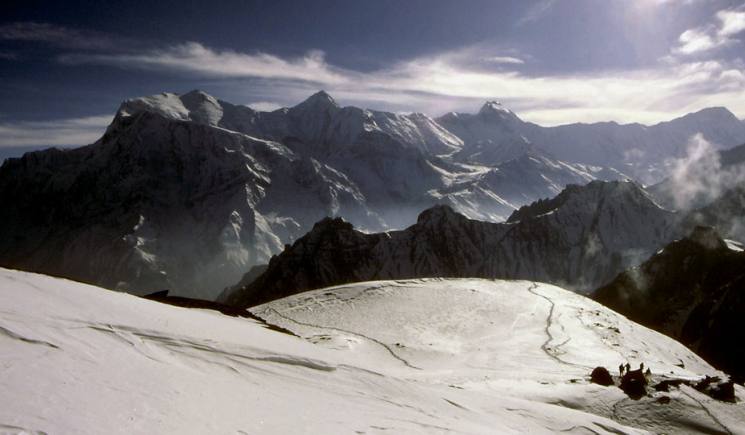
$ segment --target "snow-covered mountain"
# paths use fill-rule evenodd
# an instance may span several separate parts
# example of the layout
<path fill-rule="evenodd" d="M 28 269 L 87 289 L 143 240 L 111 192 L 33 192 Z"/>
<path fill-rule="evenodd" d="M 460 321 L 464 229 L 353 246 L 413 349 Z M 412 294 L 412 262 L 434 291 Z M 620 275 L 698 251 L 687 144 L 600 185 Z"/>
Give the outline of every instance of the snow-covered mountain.
<path fill-rule="evenodd" d="M 711 363 L 745 381 L 745 350 L 738 344 L 745 341 L 745 332 L 740 324 L 745 313 L 745 253 L 740 244 L 724 240 L 710 227 L 697 227 L 685 238 L 672 242 L 638 267 L 627 270 L 610 283 L 594 292 L 594 299 L 638 322 L 679 340 Z"/>
<path fill-rule="evenodd" d="M 519 157 L 533 148 L 523 132 L 525 124 L 515 113 L 495 101 L 488 101 L 482 107 L 477 114 L 471 114 L 451 112 L 437 119 L 438 122 L 462 140 L 464 145 L 455 156 L 458 160 L 488 165 L 496 165 Z"/>
<path fill-rule="evenodd" d="M 255 139 L 242 134 L 190 122 L 174 121 L 152 112 L 121 112 L 97 144 L 68 151 L 52 150 L 27 154 L 21 159 L 7 160 L 0 171 L 0 196 L 5 205 L 0 212 L 0 259 L 8 266 L 60 275 L 109 287 L 142 292 L 168 288 L 190 295 L 236 282 L 249 266 L 264 262 L 290 239 L 301 234 L 305 227 L 326 215 L 338 213 L 367 221 L 371 226 L 377 222 L 356 186 L 337 171 L 310 158 L 301 158 L 279 143 Z"/>
<path fill-rule="evenodd" d="M 312 230 L 271 260 L 267 269 L 251 283 L 227 290 L 219 299 L 234 306 L 250 306 L 307 290 L 356 281 L 434 277 L 520 278 L 556 283 L 578 290 L 590 290 L 608 281 L 625 268 L 639 263 L 671 239 L 678 216 L 661 208 L 634 182 L 595 182 L 583 186 L 570 186 L 554 199 L 536 202 L 515 212 L 506 223 L 491 223 L 471 220 L 445 206 L 437 206 L 421 213 L 416 224 L 404 230 L 373 234 L 358 232 L 351 224 L 339 219 L 326 219 L 316 224 Z"/>
<path fill-rule="evenodd" d="M 632 176 L 643 184 L 652 184 L 660 181 L 668 175 L 667 160 L 685 155 L 691 138 L 698 133 L 721 150 L 745 143 L 745 123 L 738 119 L 728 109 L 719 107 L 709 108 L 669 121 L 649 126 L 638 124 L 620 124 L 613 122 L 586 124 L 579 123 L 552 127 L 545 127 L 523 121 L 514 113 L 497 102 L 489 102 L 476 114 L 449 113 L 436 120 L 464 141 L 464 146 L 457 156 L 467 161 L 499 162 L 514 156 L 524 149 L 535 148 L 558 160 L 611 168 Z"/>
<path fill-rule="evenodd" d="M 448 204 L 471 218 L 502 221 L 516 208 L 539 198 L 553 196 L 567 184 L 621 176 L 614 173 L 578 165 L 567 164 L 536 153 L 525 154 L 495 166 L 464 164 L 447 157 L 463 147 L 461 140 L 424 114 L 397 114 L 340 106 L 323 91 L 295 106 L 266 113 L 218 100 L 203 92 L 195 91 L 180 95 L 166 93 L 124 101 L 103 137 L 93 145 L 73 150 L 49 150 L 6 161 L 0 169 L 0 265 L 53 274 L 139 294 L 168 288 L 175 293 L 213 299 L 224 287 L 235 284 L 250 267 L 263 263 L 326 216 L 341 216 L 364 230 L 374 231 L 411 226 L 420 211 L 437 203 Z"/>
<path fill-rule="evenodd" d="M 632 322 L 586 298 L 545 284 L 475 280 L 440 280 L 366 283 L 321 290 L 258 307 L 253 312 L 296 333 L 298 337 L 268 329 L 256 320 L 224 316 L 214 311 L 180 308 L 61 279 L 0 268 L 0 337 L 3 372 L 0 382 L 0 431 L 12 433 L 74 433 L 79 434 L 184 433 L 537 433 L 737 433 L 745 424 L 743 403 L 719 402 L 685 385 L 657 393 L 652 386 L 669 379 L 695 380 L 719 373 L 679 343 Z M 649 395 L 633 401 L 620 388 L 589 383 L 589 373 L 598 365 L 614 369 L 623 362 L 651 367 Z M 745 390 L 737 384 L 735 394 L 742 399 Z"/>
<path fill-rule="evenodd" d="M 462 142 L 424 114 L 403 115 L 350 107 L 340 107 L 332 97 L 324 91 L 320 91 L 294 107 L 265 112 L 256 111 L 246 106 L 235 105 L 215 98 L 202 91 L 195 90 L 182 95 L 167 93 L 125 101 L 119 111 L 128 113 L 155 112 L 172 119 L 186 120 L 239 132 L 255 137 L 284 142 L 291 138 L 301 142 L 304 153 L 325 153 L 354 144 L 362 136 L 376 133 L 390 136 L 401 144 L 435 154 L 449 153 L 462 147 Z"/>

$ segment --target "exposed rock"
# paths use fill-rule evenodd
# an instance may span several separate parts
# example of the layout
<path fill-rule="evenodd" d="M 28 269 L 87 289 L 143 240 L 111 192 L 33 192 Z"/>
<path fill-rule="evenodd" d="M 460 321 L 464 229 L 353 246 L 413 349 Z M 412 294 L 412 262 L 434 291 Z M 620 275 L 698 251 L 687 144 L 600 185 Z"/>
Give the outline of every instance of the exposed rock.
<path fill-rule="evenodd" d="M 637 400 L 647 395 L 646 387 L 648 382 L 642 370 L 632 370 L 624 374 L 621 378 L 619 386 L 630 398 Z"/>
<path fill-rule="evenodd" d="M 613 379 L 608 370 L 604 367 L 596 367 L 591 374 L 591 382 L 601 385 L 606 386 L 614 385 Z"/>

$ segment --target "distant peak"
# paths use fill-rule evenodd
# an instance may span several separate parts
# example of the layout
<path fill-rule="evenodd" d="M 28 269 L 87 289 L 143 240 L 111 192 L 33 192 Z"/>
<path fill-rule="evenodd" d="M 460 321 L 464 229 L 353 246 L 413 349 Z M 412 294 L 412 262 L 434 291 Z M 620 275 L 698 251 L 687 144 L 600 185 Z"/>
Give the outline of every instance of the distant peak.
<path fill-rule="evenodd" d="M 462 217 L 449 206 L 443 204 L 439 204 L 429 208 L 425 210 L 420 213 L 417 219 L 417 223 L 420 224 L 432 222 L 439 222 L 444 220 L 448 220 L 452 218 Z"/>
<path fill-rule="evenodd" d="M 610 181 L 594 180 L 585 185 L 571 184 L 567 185 L 558 195 L 550 199 L 541 199 L 514 211 L 506 222 L 511 223 L 541 216 L 564 207 L 566 203 L 582 204 L 590 208 L 594 204 L 613 202 L 627 206 L 631 201 L 644 204 L 649 207 L 659 207 L 650 198 L 640 185 L 632 181 Z"/>
<path fill-rule="evenodd" d="M 699 113 L 699 114 L 703 113 L 720 114 L 730 115 L 734 116 L 730 110 L 725 107 L 721 106 L 715 106 L 713 107 L 709 107 L 702 109 L 697 112 L 693 112 L 695 113 Z"/>
<path fill-rule="evenodd" d="M 339 106 L 336 102 L 328 93 L 323 90 L 317 92 L 309 97 L 304 101 L 295 107 L 299 108 L 304 107 L 317 109 L 328 108 L 339 108 Z"/>
<path fill-rule="evenodd" d="M 693 242 L 708 250 L 726 249 L 727 245 L 715 229 L 711 227 L 701 226 L 696 226 L 687 238 Z"/>
<path fill-rule="evenodd" d="M 340 217 L 326 217 L 321 220 L 315 223 L 310 233 L 321 233 L 329 231 L 348 230 L 354 230 L 353 225 Z"/>
<path fill-rule="evenodd" d="M 191 99 L 208 100 L 216 100 L 215 98 L 206 92 L 198 89 L 194 89 L 180 96 L 182 99 L 187 99 L 187 100 Z"/>
<path fill-rule="evenodd" d="M 479 113 L 491 113 L 495 112 L 512 113 L 510 110 L 503 106 L 501 102 L 494 100 L 490 100 L 485 103 L 480 109 Z"/>
<path fill-rule="evenodd" d="M 209 94 L 201 90 L 193 90 L 184 94 L 179 97 L 185 106 L 190 110 L 194 110 L 205 105 L 206 104 L 214 106 L 219 106 L 219 103 L 217 99 Z"/>
<path fill-rule="evenodd" d="M 679 118 L 676 119 L 678 120 L 697 119 L 709 122 L 716 120 L 739 121 L 739 120 L 730 110 L 725 107 L 717 106 L 719 107 L 708 107 L 695 112 L 690 113 Z"/>
<path fill-rule="evenodd" d="M 486 120 L 491 120 L 515 122 L 519 122 L 521 121 L 517 115 L 498 101 L 494 100 L 489 100 L 481 108 L 478 113 L 480 117 Z"/>

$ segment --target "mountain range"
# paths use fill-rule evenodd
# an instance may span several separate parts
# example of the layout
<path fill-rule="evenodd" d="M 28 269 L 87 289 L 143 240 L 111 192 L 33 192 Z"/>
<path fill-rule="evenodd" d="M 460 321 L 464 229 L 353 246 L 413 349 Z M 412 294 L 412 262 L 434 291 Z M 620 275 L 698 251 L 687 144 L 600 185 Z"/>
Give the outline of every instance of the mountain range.
<path fill-rule="evenodd" d="M 166 93 L 124 101 L 102 138 L 92 145 L 70 150 L 45 150 L 6 160 L 0 168 L 0 238 L 0 265 L 57 275 L 139 294 L 165 289 L 181 295 L 213 299 L 225 288 L 236 284 L 251 267 L 265 263 L 327 216 L 341 217 L 366 232 L 400 229 L 413 224 L 422 210 L 440 203 L 471 219 L 500 222 L 522 206 L 560 193 L 565 186 L 599 180 L 623 180 L 631 173 L 660 164 L 658 160 L 600 160 L 590 157 L 611 147 L 637 157 L 636 149 L 657 149 L 656 142 L 665 140 L 664 155 L 671 156 L 682 151 L 685 135 L 700 130 L 723 147 L 745 141 L 745 126 L 724 109 L 709 109 L 652 127 L 599 124 L 543 128 L 524 121 L 495 101 L 487 102 L 477 114 L 448 114 L 436 119 L 418 113 L 402 114 L 339 106 L 327 93 L 320 91 L 294 107 L 264 112 L 218 100 L 199 90 L 180 95 Z M 594 143 L 595 151 L 577 148 Z"/>
<path fill-rule="evenodd" d="M 678 215 L 659 207 L 641 187 L 633 182 L 605 182 L 595 181 L 583 186 L 570 186 L 554 198 L 517 209 L 505 223 L 493 223 L 471 220 L 447 206 L 436 206 L 421 213 L 416 224 L 404 230 L 370 234 L 358 231 L 340 218 L 328 218 L 316 224 L 311 231 L 272 259 L 262 274 L 252 273 L 237 286 L 226 291 L 218 300 L 239 307 L 251 306 L 307 290 L 358 281 L 431 277 L 471 277 L 534 280 L 555 283 L 579 291 L 588 291 L 608 281 L 627 267 L 638 264 L 674 237 Z"/>
<path fill-rule="evenodd" d="M 323 91 L 294 107 L 264 112 L 218 100 L 202 91 L 161 95 L 126 100 L 99 141 L 79 149 L 38 151 L 4 161 L 0 173 L 0 338 L 10 353 L 0 388 L 16 399 L 0 410 L 0 431 L 39 432 L 50 430 L 124 432 L 135 420 L 150 432 L 238 432 L 247 427 L 269 432 L 462 432 L 735 433 L 742 424 L 743 371 L 742 328 L 745 254 L 740 240 L 745 239 L 745 161 L 743 124 L 724 109 L 708 109 L 656 126 L 601 124 L 542 127 L 524 121 L 496 101 L 488 101 L 477 114 L 449 113 L 439 118 L 340 106 Z M 328 419 L 328 406 L 346 409 L 339 418 Z M 81 281 L 138 295 L 122 294 L 74 281 Z M 246 408 L 246 390 L 257 400 Z M 293 418 L 301 402 L 303 418 Z M 700 146 L 693 160 L 690 145 Z"/>

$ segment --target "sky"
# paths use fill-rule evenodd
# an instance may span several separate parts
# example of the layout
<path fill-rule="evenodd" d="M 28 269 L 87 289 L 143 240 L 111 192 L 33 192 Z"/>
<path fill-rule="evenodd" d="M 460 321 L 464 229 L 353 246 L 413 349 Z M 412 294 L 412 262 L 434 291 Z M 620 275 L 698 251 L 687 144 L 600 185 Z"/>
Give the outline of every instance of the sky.
<path fill-rule="evenodd" d="M 476 112 L 485 100 L 499 100 L 523 119 L 545 125 L 605 121 L 655 123 L 707 107 L 723 106 L 745 119 L 745 0 L 507 0 L 247 1 L 62 1 L 4 0 L 0 6 L 0 148 L 48 145 L 79 145 L 95 142 L 107 126 L 121 101 L 143 95 L 201 89 L 221 99 L 265 111 L 296 104 L 320 89 L 328 91 L 340 104 L 400 112 L 423 112 L 436 117 L 450 111 Z"/>

